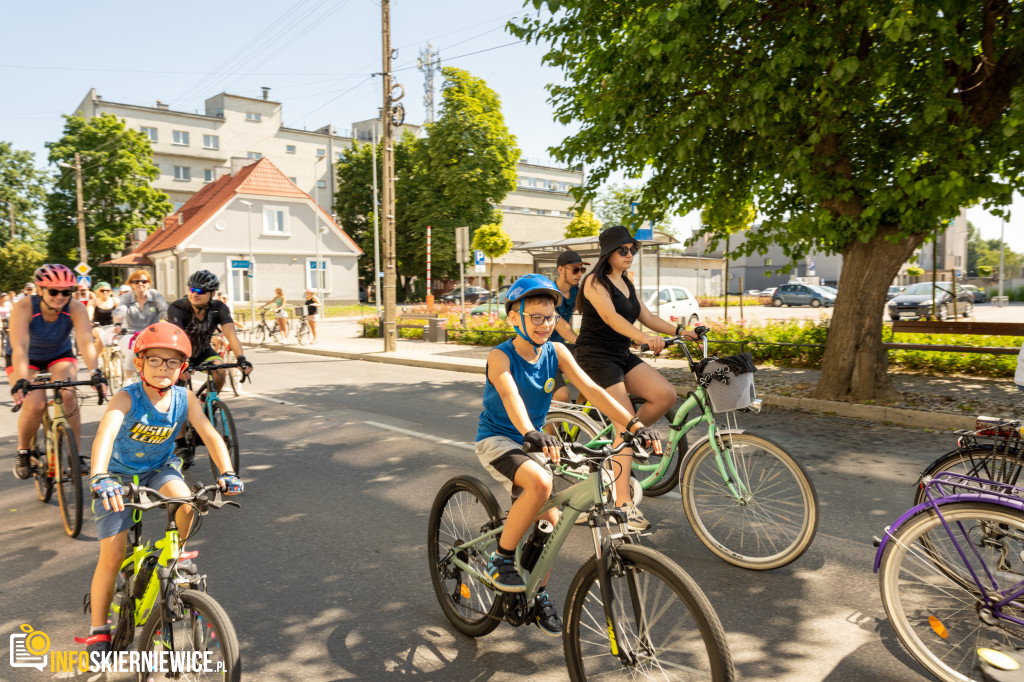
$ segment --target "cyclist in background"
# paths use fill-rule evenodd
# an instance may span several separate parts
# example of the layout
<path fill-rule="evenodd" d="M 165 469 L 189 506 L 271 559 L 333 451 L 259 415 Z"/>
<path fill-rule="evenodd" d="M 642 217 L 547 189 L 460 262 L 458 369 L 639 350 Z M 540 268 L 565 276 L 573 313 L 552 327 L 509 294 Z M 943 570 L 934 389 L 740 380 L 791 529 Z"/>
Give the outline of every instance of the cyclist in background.
<path fill-rule="evenodd" d="M 89 310 L 93 327 L 92 332 L 97 354 L 102 355 L 103 347 L 114 344 L 113 321 L 113 315 L 117 305 L 117 301 L 112 295 L 111 284 L 102 281 L 97 283 L 95 294 L 96 298 Z"/>
<path fill-rule="evenodd" d="M 577 335 L 571 326 L 572 318 L 578 291 L 578 285 L 589 264 L 583 262 L 577 251 L 567 250 L 559 254 L 556 262 L 558 274 L 555 283 L 562 295 L 562 300 L 556 311 L 559 316 L 554 330 L 551 335 L 550 341 L 564 343 L 570 351 L 574 351 Z M 560 371 L 555 378 L 555 390 L 552 397 L 553 401 L 570 402 L 570 392 L 563 375 Z"/>
<path fill-rule="evenodd" d="M 135 522 L 133 511 L 125 509 L 122 497 L 125 485 L 132 482 L 155 489 L 170 497 L 187 497 L 190 493 L 181 473 L 182 461 L 173 456 L 173 437 L 187 417 L 199 433 L 222 474 L 216 482 L 229 495 L 242 493 L 244 486 L 232 469 L 228 451 L 220 435 L 206 417 L 198 400 L 186 389 L 175 384 L 191 353 L 190 341 L 181 329 L 165 322 L 150 325 L 139 334 L 134 345 L 137 354 L 132 360 L 142 380 L 118 392 L 111 401 L 99 425 L 92 449 L 91 468 L 91 488 L 96 498 L 92 504 L 100 550 L 90 592 L 91 629 L 88 637 L 75 640 L 86 645 L 89 652 L 110 652 L 111 632 L 107 619 L 117 573 L 125 554 L 127 532 Z M 193 515 L 191 505 L 181 505 L 175 514 L 181 538 L 188 538 Z"/>
<path fill-rule="evenodd" d="M 41 294 L 25 296 L 13 306 L 10 324 L 12 363 L 6 369 L 14 404 L 22 406 L 18 418 L 18 450 L 14 473 L 18 479 L 27 479 L 32 475 L 33 465 L 29 446 L 39 429 L 46 406 L 45 391 L 24 392 L 40 371 L 50 372 L 53 381 L 75 380 L 77 373 L 77 363 L 72 349 L 70 336 L 73 331 L 85 364 L 90 371 L 93 384 L 102 393 L 103 376 L 97 368 L 97 358 L 91 340 L 91 327 L 85 306 L 72 299 L 76 284 L 75 276 L 65 265 L 47 264 L 35 270 L 34 280 Z M 62 395 L 68 410 L 67 417 L 76 438 L 80 443 L 81 421 L 74 388 L 67 388 Z"/>
<path fill-rule="evenodd" d="M 253 368 L 244 357 L 244 352 L 235 332 L 235 326 L 228 306 L 215 298 L 219 285 L 219 277 L 207 270 L 199 270 L 191 275 L 188 281 L 189 292 L 186 296 L 169 305 L 167 315 L 168 321 L 185 331 L 189 339 L 192 350 L 189 360 L 191 368 L 208 361 L 223 365 L 223 359 L 210 343 L 219 327 L 246 375 L 250 374 Z M 220 392 L 226 380 L 226 370 L 216 370 L 214 374 L 215 389 Z"/>
<path fill-rule="evenodd" d="M 117 341 L 122 353 L 123 363 L 123 375 L 125 383 L 130 383 L 135 375 L 131 345 L 134 334 L 148 326 L 166 318 L 167 312 L 167 303 L 159 292 L 151 288 L 151 280 L 146 271 L 138 269 L 130 277 L 131 291 L 122 295 L 113 316 L 114 326 L 114 333 L 120 337 Z"/>

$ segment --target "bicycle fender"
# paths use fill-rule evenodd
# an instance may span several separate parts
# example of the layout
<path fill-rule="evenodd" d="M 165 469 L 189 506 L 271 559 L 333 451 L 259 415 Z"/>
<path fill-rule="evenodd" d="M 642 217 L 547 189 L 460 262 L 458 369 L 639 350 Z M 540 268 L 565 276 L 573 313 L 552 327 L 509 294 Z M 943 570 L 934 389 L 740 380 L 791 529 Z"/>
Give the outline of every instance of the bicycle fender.
<path fill-rule="evenodd" d="M 1001 496 L 990 494 L 978 493 L 980 494 L 955 494 L 938 498 L 931 502 L 927 502 L 916 505 L 904 512 L 892 525 L 885 528 L 885 534 L 878 546 L 873 568 L 874 573 L 878 572 L 883 554 L 893 534 L 908 520 L 918 514 L 935 506 L 959 502 L 986 502 L 1008 507 L 1019 512 L 1024 512 L 1024 500 L 1014 500 L 1005 496 Z"/>
<path fill-rule="evenodd" d="M 688 449 L 686 453 L 683 457 L 680 464 L 680 472 L 682 472 L 690 459 L 692 458 L 693 454 L 700 446 L 709 441 L 709 436 L 706 434 L 694 442 Z M 716 433 L 723 436 L 731 434 L 734 435 L 745 433 L 745 429 L 720 429 Z"/>

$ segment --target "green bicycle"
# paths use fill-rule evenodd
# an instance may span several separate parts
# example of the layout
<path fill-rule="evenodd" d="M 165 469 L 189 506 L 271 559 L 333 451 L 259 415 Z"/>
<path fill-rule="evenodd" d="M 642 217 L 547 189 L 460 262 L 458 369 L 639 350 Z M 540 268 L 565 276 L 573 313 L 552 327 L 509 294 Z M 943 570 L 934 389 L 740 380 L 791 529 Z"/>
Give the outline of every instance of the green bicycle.
<path fill-rule="evenodd" d="M 634 543 L 633 533 L 617 531 L 626 527 L 626 513 L 612 507 L 607 479 L 593 474 L 550 498 L 538 514 L 558 507 L 562 515 L 553 527 L 546 521 L 535 523 L 533 534 L 517 547 L 516 558 L 526 580 L 525 593 L 498 592 L 485 570 L 490 552 L 494 551 L 505 521 L 493 493 L 476 478 L 461 475 L 446 482 L 436 496 L 429 516 L 428 555 L 432 585 L 445 615 L 458 631 L 473 638 L 489 634 L 504 620 L 515 627 L 532 621 L 536 596 L 577 519 L 584 514 L 593 533 L 595 553 L 576 573 L 565 601 L 563 647 L 570 677 L 574 680 L 602 677 L 733 680 L 736 676 L 722 626 L 710 602 L 690 576 L 666 555 Z M 592 473 L 602 471 L 623 447 L 591 449 L 574 444 L 562 444 L 564 465 L 552 468 L 557 475 L 565 467 L 583 468 Z"/>
<path fill-rule="evenodd" d="M 695 363 L 681 336 L 665 340 L 683 349 L 697 383 L 670 419 L 671 432 L 665 457 L 643 461 L 633 460 L 634 487 L 663 494 L 678 483 L 687 520 L 702 544 L 725 561 L 750 570 L 768 570 L 787 565 L 801 556 L 812 543 L 818 523 L 818 503 L 815 489 L 803 466 L 780 446 L 767 438 L 746 433 L 735 425 L 735 409 L 760 410 L 760 401 L 753 396 L 753 382 L 751 374 L 734 375 L 727 364 L 707 355 L 707 338 L 702 335 L 703 360 Z M 545 426 L 564 441 L 580 443 L 592 448 L 613 442 L 614 427 L 593 408 L 556 403 L 548 415 Z M 707 434 L 687 448 L 686 434 L 703 423 Z M 586 471 L 568 470 L 565 476 L 577 479 L 588 475 Z M 715 413 L 726 413 L 726 428 L 719 428 Z M 699 412 L 695 418 L 686 419 L 691 410 Z"/>
<path fill-rule="evenodd" d="M 241 679 L 241 665 L 238 639 L 233 624 L 224 609 L 207 593 L 206 576 L 200 575 L 194 561 L 198 551 L 184 552 L 186 542 L 196 535 L 209 509 L 219 509 L 227 505 L 240 506 L 237 502 L 224 500 L 218 485 L 196 484 L 190 497 L 167 498 L 154 489 L 129 483 L 125 495 L 125 507 L 137 510 L 130 543 L 115 584 L 115 591 L 108 615 L 111 626 L 111 651 L 128 651 L 135 639 L 136 629 L 143 628 L 136 649 L 141 653 L 157 654 L 154 659 L 175 660 L 174 652 L 184 652 L 189 660 L 195 651 L 211 662 L 212 672 L 185 673 L 171 669 L 138 674 L 138 681 L 143 682 L 159 679 L 201 679 L 205 677 L 236 681 Z M 141 541 L 141 513 L 157 507 L 166 508 L 167 518 L 164 537 L 152 545 Z M 181 505 L 190 505 L 195 510 L 192 529 L 187 538 L 181 539 L 174 515 Z M 84 603 L 86 614 L 90 609 L 90 595 L 86 594 Z M 161 651 L 168 651 L 173 655 L 161 657 Z"/>

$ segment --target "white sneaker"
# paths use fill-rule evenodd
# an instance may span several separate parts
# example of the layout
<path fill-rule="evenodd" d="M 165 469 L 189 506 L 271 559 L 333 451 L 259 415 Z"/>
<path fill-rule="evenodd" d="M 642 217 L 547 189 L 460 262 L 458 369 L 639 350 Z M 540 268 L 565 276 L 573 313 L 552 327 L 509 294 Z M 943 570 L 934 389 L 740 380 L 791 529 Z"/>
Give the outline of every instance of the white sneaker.
<path fill-rule="evenodd" d="M 620 508 L 627 514 L 627 528 L 632 531 L 644 531 L 651 527 L 650 523 L 635 504 L 630 503 Z"/>

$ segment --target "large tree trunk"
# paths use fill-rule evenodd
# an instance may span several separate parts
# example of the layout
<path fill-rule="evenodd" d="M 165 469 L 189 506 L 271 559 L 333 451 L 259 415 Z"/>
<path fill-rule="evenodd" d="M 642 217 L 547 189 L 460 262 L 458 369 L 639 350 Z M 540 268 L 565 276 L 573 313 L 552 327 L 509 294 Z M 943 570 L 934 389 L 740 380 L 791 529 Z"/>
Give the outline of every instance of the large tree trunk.
<path fill-rule="evenodd" d="M 895 400 L 898 396 L 887 373 L 881 335 L 887 290 L 900 268 L 924 239 L 925 235 L 918 235 L 895 242 L 886 241 L 898 233 L 896 226 L 881 226 L 876 236 L 866 243 L 856 241 L 843 249 L 843 264 L 838 288 L 839 292 L 828 334 L 820 381 L 812 393 L 815 398 L 829 400 Z"/>

